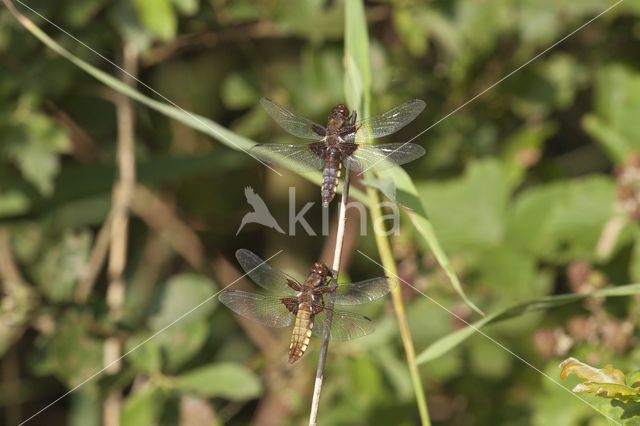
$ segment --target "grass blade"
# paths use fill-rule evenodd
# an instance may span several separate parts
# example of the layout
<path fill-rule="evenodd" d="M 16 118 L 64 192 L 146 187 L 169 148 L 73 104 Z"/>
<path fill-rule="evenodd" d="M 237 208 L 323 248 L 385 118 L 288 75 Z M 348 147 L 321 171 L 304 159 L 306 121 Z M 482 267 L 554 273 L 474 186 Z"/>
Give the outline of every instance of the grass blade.
<path fill-rule="evenodd" d="M 166 116 L 204 133 L 214 138 L 230 148 L 237 150 L 246 151 L 257 143 L 250 139 L 229 130 L 217 123 L 207 118 L 170 104 L 155 100 L 134 89 L 107 73 L 93 66 L 74 55 L 56 42 L 25 16 L 19 12 L 9 0 L 1 0 L 18 21 L 25 28 L 49 48 L 60 55 L 110 88 L 131 98 Z M 318 172 L 300 173 L 300 176 L 320 186 L 322 173 Z M 362 202 L 366 202 L 366 195 L 356 188 L 352 188 L 351 196 Z M 343 191 L 340 186 L 338 192 Z"/>
<path fill-rule="evenodd" d="M 364 117 L 370 116 L 371 80 L 371 70 L 369 60 L 369 44 L 366 17 L 363 2 L 354 0 L 345 2 L 345 94 L 350 108 L 355 109 Z M 422 424 L 430 426 L 430 421 L 427 404 L 422 382 L 415 359 L 415 351 L 408 325 L 400 286 L 396 283 L 391 294 L 401 336 Z M 397 276 L 397 268 L 387 236 L 382 233 L 374 232 L 377 246 L 383 266 L 387 276 Z M 382 223 L 381 218 L 382 214 L 377 191 L 369 187 L 367 191 L 372 223 Z"/>
<path fill-rule="evenodd" d="M 545 296 L 511 306 L 488 315 L 476 322 L 455 332 L 449 334 L 433 343 L 428 347 L 417 357 L 416 362 L 419 364 L 438 358 L 462 343 L 474 334 L 480 329 L 490 324 L 516 317 L 531 312 L 549 309 L 571 303 L 577 302 L 587 298 L 596 296 L 605 297 L 626 296 L 640 294 L 640 284 L 631 284 L 627 285 L 602 289 L 589 293 L 571 294 L 552 296 Z"/>

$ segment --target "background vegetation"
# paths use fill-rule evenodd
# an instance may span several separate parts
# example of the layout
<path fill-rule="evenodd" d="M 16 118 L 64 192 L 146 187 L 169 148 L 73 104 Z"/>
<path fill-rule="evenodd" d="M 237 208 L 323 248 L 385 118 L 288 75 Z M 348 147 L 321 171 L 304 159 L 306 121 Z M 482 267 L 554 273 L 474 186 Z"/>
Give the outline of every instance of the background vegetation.
<path fill-rule="evenodd" d="M 263 197 L 285 231 L 289 215 L 288 186 L 296 186 L 296 212 L 308 202 L 315 203 L 305 217 L 318 234 L 322 223 L 318 185 L 289 172 L 281 178 L 239 151 L 199 131 L 197 120 L 130 101 L 43 45 L 3 7 L 0 11 L 0 347 L 2 362 L 0 409 L 5 424 L 18 424 L 202 302 L 202 306 L 33 419 L 33 424 L 247 424 L 303 424 L 307 420 L 319 340 L 296 366 L 286 367 L 289 330 L 267 330 L 239 320 L 210 296 L 240 276 L 232 253 L 246 247 L 266 258 L 283 249 L 272 264 L 302 278 L 314 260 L 331 258 L 331 243 L 298 227 L 294 238 L 254 224 L 235 234 L 248 207 L 243 188 L 250 186 Z M 439 240 L 470 299 L 494 320 L 505 320 L 483 331 L 556 381 L 559 361 L 571 355 L 593 365 L 612 364 L 626 372 L 639 369 L 639 353 L 635 347 L 639 314 L 635 287 L 621 286 L 640 281 L 640 153 L 640 27 L 638 3 L 624 2 L 414 141 L 426 148 L 428 155 L 406 167 Z M 257 105 L 260 97 L 267 96 L 320 123 L 334 104 L 345 101 L 343 57 L 345 18 L 343 1 L 70 0 L 57 2 L 33 0 L 28 5 L 178 105 L 233 131 L 224 136 L 242 144 L 290 140 Z M 392 140 L 401 142 L 413 137 L 611 5 L 600 1 L 455 1 L 432 2 L 366 2 L 371 67 L 372 113 L 380 113 L 413 97 L 427 101 L 427 111 Z M 566 391 L 580 380 L 570 377 L 559 386 L 483 336 L 467 333 L 462 321 L 408 287 L 401 286 L 432 422 L 447 425 L 531 424 L 538 425 L 607 424 L 604 417 Z M 319 424 L 415 424 L 420 420 L 396 319 L 387 299 L 360 310 L 376 318 L 378 329 L 372 337 L 330 346 Z M 467 322 L 482 320 L 451 286 L 426 241 L 403 214 L 400 233 L 390 239 L 400 277 Z M 344 279 L 358 280 L 385 274 L 355 249 L 379 259 L 373 235 L 358 237 L 359 225 L 350 222 Z M 16 2 L 16 7 L 74 56 L 132 86 L 112 65 Z M 598 291 L 625 297 L 538 298 Z M 632 423 L 639 418 L 615 405 L 612 413 Z M 138 85 L 138 91 L 162 102 L 158 94 Z M 134 153 L 137 166 L 135 181 L 129 173 L 130 162 Z M 247 281 L 239 281 L 236 288 L 255 288 Z"/>

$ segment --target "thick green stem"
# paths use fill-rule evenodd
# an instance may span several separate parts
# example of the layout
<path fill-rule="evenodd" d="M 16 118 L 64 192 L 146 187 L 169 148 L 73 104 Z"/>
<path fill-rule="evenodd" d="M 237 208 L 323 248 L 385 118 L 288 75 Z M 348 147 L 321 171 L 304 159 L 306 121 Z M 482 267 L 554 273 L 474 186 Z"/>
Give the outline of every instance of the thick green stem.
<path fill-rule="evenodd" d="M 415 350 L 408 325 L 400 286 L 397 279 L 397 269 L 388 238 L 383 229 L 375 229 L 376 224 L 379 224 L 381 228 L 384 228 L 378 194 L 376 190 L 368 187 L 367 192 L 369 199 L 369 209 L 374 227 L 374 233 L 377 246 L 383 266 L 390 278 L 396 282 L 391 293 L 393 303 L 408 364 L 421 420 L 422 425 L 431 426 L 426 399 L 421 379 L 415 359 Z"/>

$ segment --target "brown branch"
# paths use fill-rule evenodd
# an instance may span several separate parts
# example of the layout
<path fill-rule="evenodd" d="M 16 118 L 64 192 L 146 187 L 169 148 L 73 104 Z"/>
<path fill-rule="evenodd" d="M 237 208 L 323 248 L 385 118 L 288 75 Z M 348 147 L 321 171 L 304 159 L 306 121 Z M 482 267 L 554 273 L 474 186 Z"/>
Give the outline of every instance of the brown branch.
<path fill-rule="evenodd" d="M 116 100 L 116 114 L 118 129 L 117 161 L 119 174 L 113 188 L 110 233 L 110 244 L 108 270 L 109 280 L 106 295 L 106 302 L 109 308 L 109 315 L 112 320 L 116 321 L 121 317 L 123 308 L 125 291 L 124 271 L 126 266 L 129 226 L 129 210 L 135 187 L 135 113 L 132 99 L 119 94 Z M 103 407 L 103 425 L 108 426 L 117 426 L 120 422 L 122 396 L 119 390 L 113 390 L 106 397 Z M 122 344 L 118 337 L 112 336 L 105 340 L 104 349 L 104 361 L 109 367 L 106 372 L 112 374 L 118 372 L 122 366 L 119 360 L 122 354 Z M 122 76 L 122 81 L 131 86 L 135 86 L 135 77 L 138 66 L 138 50 L 132 45 L 125 45 L 123 49 L 123 67 L 125 71 Z"/>
<path fill-rule="evenodd" d="M 135 189 L 134 195 L 131 206 L 132 211 L 138 216 L 166 242 L 171 246 L 195 269 L 199 271 L 203 271 L 205 267 L 205 260 L 204 249 L 196 233 L 175 214 L 172 207 L 165 202 L 142 185 L 138 185 Z"/>
<path fill-rule="evenodd" d="M 80 275 L 79 282 L 75 290 L 75 301 L 80 304 L 85 302 L 92 290 L 96 280 L 105 262 L 110 245 L 112 218 L 110 213 L 97 235 L 94 244 L 88 263 L 84 268 Z"/>

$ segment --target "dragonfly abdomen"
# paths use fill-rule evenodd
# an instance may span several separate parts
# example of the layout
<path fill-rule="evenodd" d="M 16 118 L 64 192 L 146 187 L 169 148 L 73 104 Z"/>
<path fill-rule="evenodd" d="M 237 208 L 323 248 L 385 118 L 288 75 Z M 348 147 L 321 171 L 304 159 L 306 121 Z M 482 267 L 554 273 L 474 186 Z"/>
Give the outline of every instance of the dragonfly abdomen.
<path fill-rule="evenodd" d="M 340 175 L 342 155 L 338 148 L 329 148 L 326 152 L 321 191 L 321 198 L 323 206 L 327 207 L 335 196 Z"/>
<path fill-rule="evenodd" d="M 302 357 L 308 347 L 313 327 L 313 316 L 311 312 L 311 307 L 305 303 L 302 303 L 297 312 L 293 330 L 291 343 L 289 353 L 289 363 L 293 363 Z"/>

